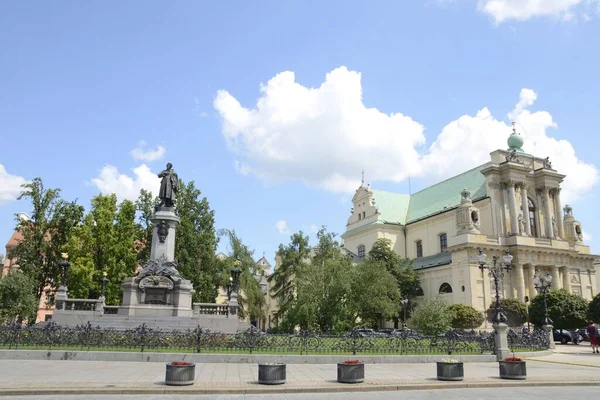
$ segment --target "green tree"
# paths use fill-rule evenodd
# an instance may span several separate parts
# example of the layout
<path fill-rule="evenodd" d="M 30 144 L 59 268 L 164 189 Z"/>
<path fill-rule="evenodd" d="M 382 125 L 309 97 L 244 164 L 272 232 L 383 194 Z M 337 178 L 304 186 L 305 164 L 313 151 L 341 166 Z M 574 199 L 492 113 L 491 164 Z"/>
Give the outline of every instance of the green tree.
<path fill-rule="evenodd" d="M 474 307 L 462 304 L 457 303 L 449 306 L 448 310 L 452 315 L 452 320 L 451 325 L 453 328 L 464 329 L 475 329 L 479 327 L 484 321 L 484 317 L 483 313 L 475 309 Z"/>
<path fill-rule="evenodd" d="M 2 323 L 14 321 L 21 322 L 26 319 L 34 323 L 38 304 L 38 298 L 34 296 L 35 286 L 33 280 L 20 271 L 16 269 L 0 279 L 0 319 Z"/>
<path fill-rule="evenodd" d="M 140 194 L 135 204 L 136 209 L 139 213 L 139 217 L 138 221 L 140 230 L 138 239 L 139 243 L 138 250 L 138 261 L 142 264 L 150 259 L 150 255 L 153 232 L 153 224 L 151 219 L 153 215 L 156 206 L 160 199 L 153 197 L 152 192 L 141 189 Z"/>
<path fill-rule="evenodd" d="M 559 290 L 553 290 L 546 293 L 546 297 L 549 317 L 552 319 L 554 326 L 558 329 L 576 329 L 586 326 L 589 302 L 579 295 L 573 294 L 564 289 Z M 530 319 L 536 326 L 542 326 L 544 319 L 544 303 L 542 295 L 538 295 L 532 299 L 529 309 Z"/>
<path fill-rule="evenodd" d="M 589 321 L 592 321 L 596 323 L 600 322 L 600 294 L 597 294 L 592 300 L 589 304 L 588 308 L 587 317 Z"/>
<path fill-rule="evenodd" d="M 121 301 L 121 284 L 125 278 L 134 275 L 137 265 L 137 250 L 136 241 L 139 236 L 139 228 L 135 220 L 135 206 L 130 200 L 125 200 L 118 205 L 115 193 L 110 195 L 98 195 L 92 198 L 90 212 L 86 215 L 82 224 L 76 228 L 65 248 L 69 254 L 69 260 L 71 264 L 68 286 L 70 297 L 91 298 L 96 298 L 100 295 L 101 281 L 105 274 L 108 279 L 105 296 L 107 304 L 118 305 Z"/>
<path fill-rule="evenodd" d="M 351 321 L 354 326 L 358 321 L 367 326 L 374 326 L 381 320 L 397 317 L 400 309 L 400 292 L 394 276 L 388 270 L 384 263 L 377 261 L 368 260 L 355 266 L 354 265 L 355 273 L 352 282 L 352 287 L 349 295 L 352 314 Z"/>
<path fill-rule="evenodd" d="M 428 335 L 439 335 L 444 333 L 451 327 L 453 315 L 449 310 L 449 304 L 443 299 L 439 297 L 435 297 L 431 298 L 426 298 L 419 304 L 414 313 L 412 320 L 413 324 L 419 332 Z"/>
<path fill-rule="evenodd" d="M 368 254 L 368 260 L 377 261 L 383 263 L 387 269 L 396 279 L 402 297 L 413 299 L 421 294 L 421 283 L 417 272 L 412 268 L 413 260 L 402 258 L 393 251 L 390 239 L 381 238 L 376 240 Z"/>
<path fill-rule="evenodd" d="M 201 191 L 195 187 L 194 180 L 186 184 L 180 180 L 180 189 L 177 195 L 177 209 L 181 222 L 176 231 L 175 256 L 180 273 L 192 283 L 195 290 L 193 300 L 197 302 L 214 302 L 217 296 L 221 275 L 221 266 L 216 257 L 216 251 L 218 243 L 214 225 L 214 211 L 210 209 L 209 203 L 206 197 L 201 197 Z"/>
<path fill-rule="evenodd" d="M 60 273 L 58 263 L 62 258 L 63 248 L 69 240 L 73 232 L 79 224 L 83 215 L 83 207 L 73 202 L 64 201 L 60 196 L 60 189 L 45 189 L 41 178 L 37 177 L 31 181 L 22 185 L 23 190 L 18 200 L 27 199 L 31 201 L 32 210 L 30 214 L 31 219 L 18 222 L 16 229 L 22 234 L 23 238 L 10 252 L 8 257 L 17 259 L 20 270 L 33 281 L 34 294 L 38 300 L 48 285 L 54 290 L 59 282 Z"/>
<path fill-rule="evenodd" d="M 500 304 L 502 313 L 506 316 L 507 320 L 507 325 L 514 327 L 523 325 L 527 320 L 527 308 L 526 304 L 517 299 L 506 298 L 500 300 Z M 487 318 L 491 323 L 495 314 L 495 302 L 492 302 L 489 307 L 487 311 Z"/>
<path fill-rule="evenodd" d="M 231 269 L 237 266 L 241 269 L 241 274 L 239 278 L 239 286 L 238 301 L 240 309 L 240 316 L 249 318 L 252 322 L 260 320 L 266 313 L 266 293 L 262 292 L 259 279 L 261 278 L 262 271 L 256 264 L 253 258 L 254 251 L 244 244 L 241 238 L 232 230 L 221 229 L 218 233 L 219 236 L 227 236 L 229 240 L 230 253 L 228 258 L 222 261 L 220 279 L 220 286 L 225 287 L 228 283 Z"/>
<path fill-rule="evenodd" d="M 301 279 L 309 264 L 310 253 L 309 238 L 301 231 L 291 235 L 289 245 L 280 244 L 279 248 L 276 255 L 278 259 L 278 266 L 268 278 L 268 280 L 272 285 L 270 295 L 277 300 L 278 309 L 275 315 L 277 320 L 282 321 L 283 317 L 290 308 L 296 296 L 296 288 L 297 282 Z"/>

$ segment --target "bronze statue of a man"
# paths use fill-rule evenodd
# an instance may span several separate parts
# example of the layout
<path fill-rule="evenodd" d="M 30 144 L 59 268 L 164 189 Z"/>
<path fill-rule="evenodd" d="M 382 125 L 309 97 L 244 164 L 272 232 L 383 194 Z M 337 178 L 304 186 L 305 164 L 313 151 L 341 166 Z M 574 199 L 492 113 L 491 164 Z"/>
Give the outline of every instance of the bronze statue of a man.
<path fill-rule="evenodd" d="M 179 181 L 178 176 L 174 169 L 172 169 L 172 164 L 167 162 L 166 169 L 159 173 L 157 177 L 162 178 L 161 183 L 159 194 L 159 198 L 161 202 L 161 207 L 174 207 L 177 192 L 179 191 Z"/>

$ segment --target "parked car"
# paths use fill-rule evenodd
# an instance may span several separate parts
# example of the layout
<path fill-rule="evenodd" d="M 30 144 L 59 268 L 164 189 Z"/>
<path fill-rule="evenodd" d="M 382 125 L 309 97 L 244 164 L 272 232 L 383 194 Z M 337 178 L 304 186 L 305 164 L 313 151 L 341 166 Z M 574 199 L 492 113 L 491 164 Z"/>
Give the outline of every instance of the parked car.
<path fill-rule="evenodd" d="M 564 330 L 555 330 L 553 333 L 553 337 L 555 342 L 559 342 L 562 344 L 566 344 L 573 341 L 572 336 L 570 331 Z"/>
<path fill-rule="evenodd" d="M 590 340 L 588 333 L 586 328 L 582 328 L 584 329 L 578 329 L 577 332 L 581 335 L 582 339 L 582 341 L 586 341 L 589 342 Z"/>

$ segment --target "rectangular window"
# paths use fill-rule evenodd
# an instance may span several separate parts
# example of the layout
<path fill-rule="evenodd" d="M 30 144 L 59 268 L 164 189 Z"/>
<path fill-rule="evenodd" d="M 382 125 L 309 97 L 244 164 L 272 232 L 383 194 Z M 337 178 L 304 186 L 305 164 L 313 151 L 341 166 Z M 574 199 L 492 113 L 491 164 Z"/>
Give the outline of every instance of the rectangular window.
<path fill-rule="evenodd" d="M 447 249 L 447 234 L 444 233 L 440 235 L 440 251 L 445 251 L 443 250 Z"/>
<path fill-rule="evenodd" d="M 423 257 L 422 241 L 420 240 L 419 239 L 416 243 L 416 249 L 417 257 Z"/>
<path fill-rule="evenodd" d="M 358 255 L 361 259 L 365 257 L 365 246 L 362 245 L 358 247 Z"/>

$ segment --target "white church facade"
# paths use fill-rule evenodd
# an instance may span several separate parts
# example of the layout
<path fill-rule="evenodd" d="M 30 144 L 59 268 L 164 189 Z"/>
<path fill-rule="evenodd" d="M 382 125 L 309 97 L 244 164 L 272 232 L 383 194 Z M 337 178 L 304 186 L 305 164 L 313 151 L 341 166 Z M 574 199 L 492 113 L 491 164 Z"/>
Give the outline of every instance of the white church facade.
<path fill-rule="evenodd" d="M 514 129 L 508 140 L 509 149 L 492 151 L 490 161 L 482 165 L 410 195 L 375 190 L 363 182 L 352 199 L 353 207 L 342 237 L 344 248 L 360 257 L 364 257 L 378 238 L 390 238 L 394 251 L 401 256 L 415 260 L 413 267 L 420 275 L 424 296 L 442 296 L 451 303 L 464 303 L 482 311 L 488 308 L 493 300 L 494 290 L 487 272 L 481 271 L 475 257 L 479 247 L 486 253 L 490 263 L 493 256 L 502 256 L 507 249 L 514 258 L 511 272 L 504 277 L 501 296 L 525 301 L 537 294 L 533 284 L 534 274 L 552 274 L 554 290 L 564 288 L 589 300 L 598 293 L 599 285 L 594 263 L 597 258 L 583 242 L 582 225 L 575 218 L 572 207 L 561 204 L 561 184 L 566 176 L 552 168 L 550 160 L 526 154 L 522 149 L 523 139 Z"/>

